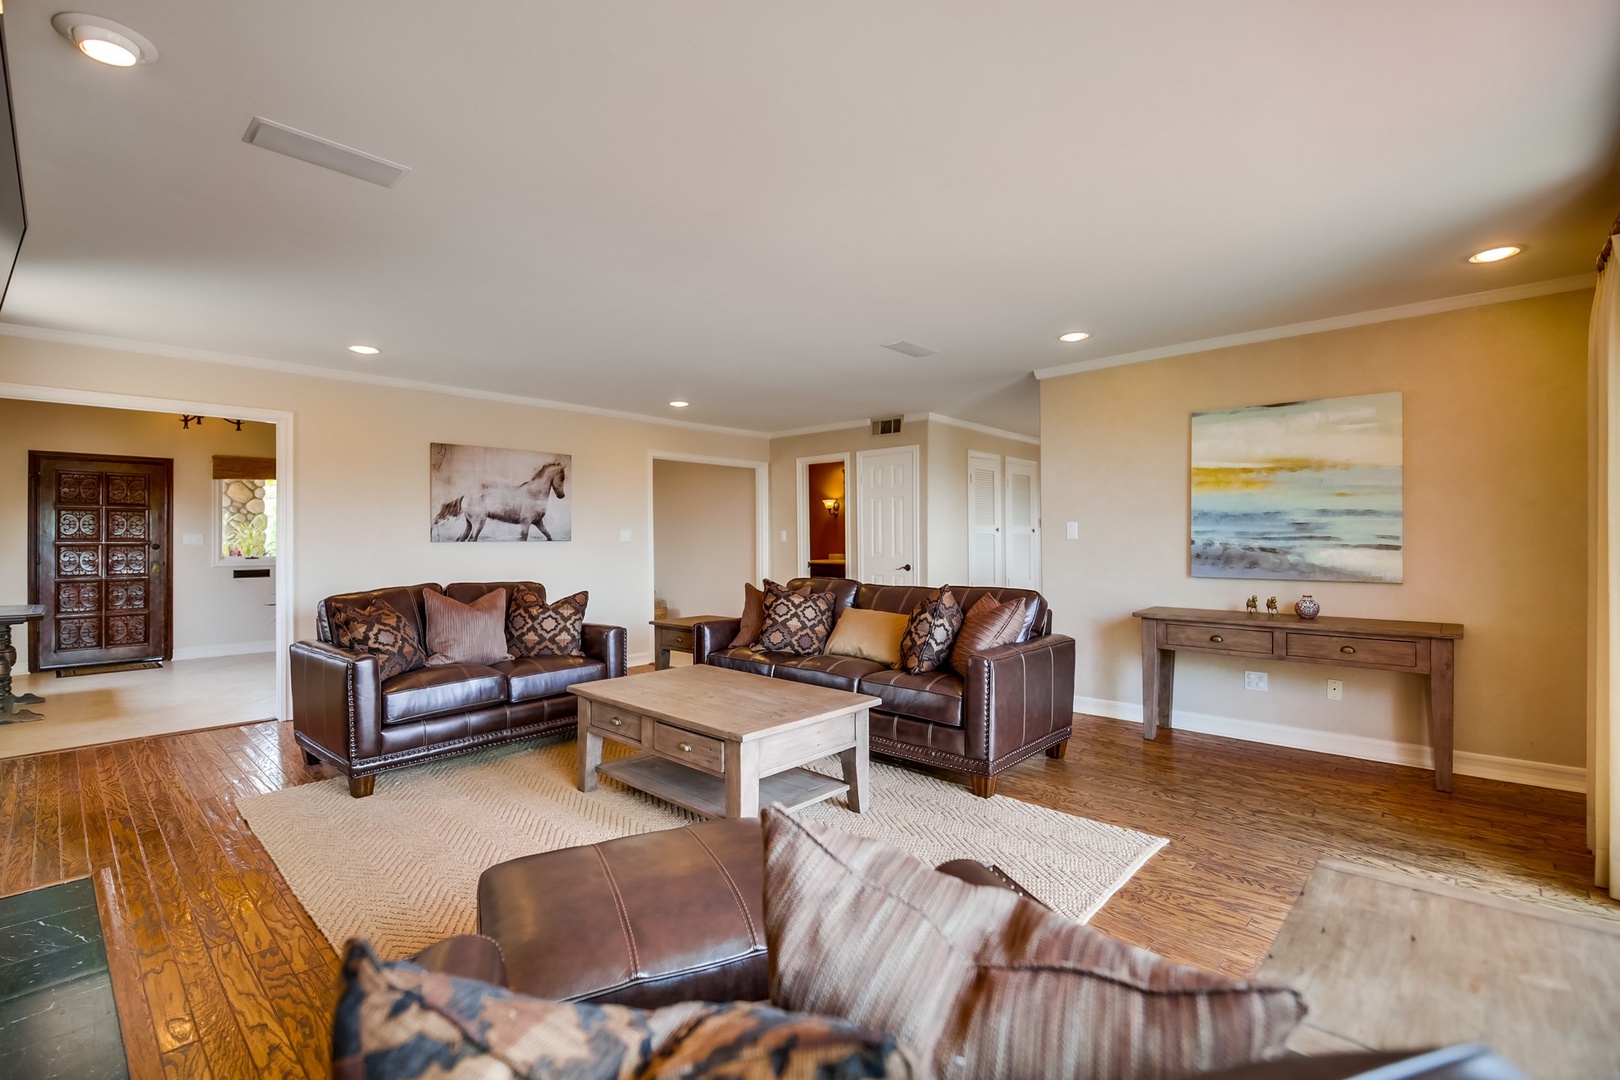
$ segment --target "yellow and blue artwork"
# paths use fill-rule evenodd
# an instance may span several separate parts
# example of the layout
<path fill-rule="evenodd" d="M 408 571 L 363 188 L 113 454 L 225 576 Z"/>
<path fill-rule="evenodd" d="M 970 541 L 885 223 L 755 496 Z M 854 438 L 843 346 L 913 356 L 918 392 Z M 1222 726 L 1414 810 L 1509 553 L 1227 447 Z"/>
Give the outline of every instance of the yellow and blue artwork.
<path fill-rule="evenodd" d="M 1191 424 L 1191 575 L 1199 577 L 1398 583 L 1403 580 L 1403 474 L 1402 397 L 1399 391 L 1193 413 Z"/>

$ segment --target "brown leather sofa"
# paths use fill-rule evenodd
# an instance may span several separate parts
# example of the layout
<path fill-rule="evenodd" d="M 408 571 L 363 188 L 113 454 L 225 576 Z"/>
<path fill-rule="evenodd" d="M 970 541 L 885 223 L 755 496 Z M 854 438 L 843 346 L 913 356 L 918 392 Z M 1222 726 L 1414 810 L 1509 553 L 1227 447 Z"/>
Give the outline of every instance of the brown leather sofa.
<path fill-rule="evenodd" d="M 686 1001 L 766 1000 L 769 996 L 769 960 L 763 912 L 764 858 L 758 819 L 718 819 L 683 828 L 627 837 L 515 859 L 484 871 L 478 886 L 479 934 L 448 938 L 414 957 L 421 966 L 543 998 L 653 1009 Z M 1290 1058 L 1222 1071 L 1219 1080 L 1343 1080 L 1368 1074 L 1386 1080 L 1525 1080 L 1522 1074 L 1482 1047 L 1460 1047 L 1432 1054 L 1376 1053 Z M 972 884 L 1006 888 L 1030 895 L 999 870 L 968 859 L 943 863 L 937 868 Z"/>
<path fill-rule="evenodd" d="M 623 676 L 626 669 L 626 629 L 587 622 L 584 628 L 584 657 L 555 656 L 523 657 L 490 665 L 454 664 L 421 668 L 380 680 L 376 657 L 333 646 L 328 607 L 335 602 L 358 604 L 382 598 L 423 627 L 423 591 L 434 590 L 467 604 L 493 590 L 524 585 L 544 595 L 543 586 L 532 582 L 424 584 L 337 595 L 321 601 L 317 608 L 317 641 L 297 641 L 290 651 L 294 732 L 308 764 L 328 763 L 348 777 L 351 796 L 371 795 L 377 773 L 508 742 L 574 730 L 578 700 L 567 689 L 579 682 Z"/>
<path fill-rule="evenodd" d="M 916 676 L 868 660 L 834 655 L 805 656 L 730 646 L 740 627 L 740 619 L 706 620 L 693 625 L 694 662 L 878 696 L 883 702 L 870 715 L 870 751 L 966 774 L 975 795 L 992 796 L 1000 773 L 1039 751 L 1061 759 L 1072 732 L 1075 643 L 1071 637 L 1051 633 L 1051 612 L 1042 594 L 1031 590 L 952 586 L 964 611 L 987 594 L 999 602 L 1026 597 L 1036 602 L 1034 620 L 1026 640 L 975 655 L 964 673 L 948 668 Z M 851 579 L 818 577 L 790 580 L 788 588 L 809 587 L 833 594 L 835 617 L 851 607 L 907 614 L 932 590 L 921 587 L 863 584 Z"/>

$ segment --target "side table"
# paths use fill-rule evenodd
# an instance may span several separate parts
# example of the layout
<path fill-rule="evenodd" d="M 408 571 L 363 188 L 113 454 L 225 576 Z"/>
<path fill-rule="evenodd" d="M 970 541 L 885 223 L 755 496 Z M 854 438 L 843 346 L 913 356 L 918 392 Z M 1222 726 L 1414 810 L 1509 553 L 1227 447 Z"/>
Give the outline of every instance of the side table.
<path fill-rule="evenodd" d="M 12 639 L 12 626 L 38 621 L 43 618 L 44 610 L 41 605 L 0 606 L 0 724 L 21 723 L 44 719 L 42 714 L 26 709 L 17 709 L 16 705 L 41 704 L 45 699 L 33 694 L 13 695 L 11 673 L 17 654 Z"/>
<path fill-rule="evenodd" d="M 724 617 L 712 615 L 699 615 L 684 617 L 669 617 L 651 620 L 650 624 L 655 628 L 655 670 L 664 670 L 670 667 L 670 652 L 675 651 L 691 653 L 693 649 L 693 625 L 699 622 Z"/>

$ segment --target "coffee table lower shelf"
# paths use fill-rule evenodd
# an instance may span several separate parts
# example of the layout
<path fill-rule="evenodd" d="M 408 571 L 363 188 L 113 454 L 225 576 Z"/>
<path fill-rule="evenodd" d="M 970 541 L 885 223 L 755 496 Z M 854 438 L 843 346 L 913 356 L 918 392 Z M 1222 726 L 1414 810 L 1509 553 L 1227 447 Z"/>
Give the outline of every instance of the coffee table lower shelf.
<path fill-rule="evenodd" d="M 708 817 L 724 817 L 726 813 L 726 793 L 723 779 L 650 754 L 640 754 L 605 762 L 597 767 L 597 773 L 683 808 Z M 849 791 L 847 782 L 801 768 L 794 768 L 760 779 L 759 784 L 759 805 L 766 807 L 779 802 L 792 811 Z"/>

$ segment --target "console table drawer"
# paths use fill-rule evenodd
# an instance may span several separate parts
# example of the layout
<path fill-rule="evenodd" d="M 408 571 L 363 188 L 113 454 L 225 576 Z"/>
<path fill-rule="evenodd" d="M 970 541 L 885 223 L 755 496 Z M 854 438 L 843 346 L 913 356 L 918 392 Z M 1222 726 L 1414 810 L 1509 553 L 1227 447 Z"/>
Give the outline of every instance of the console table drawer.
<path fill-rule="evenodd" d="M 1287 633 L 1285 646 L 1287 658 L 1325 660 L 1348 664 L 1362 664 L 1384 668 L 1418 668 L 1419 643 L 1415 641 L 1292 633 Z"/>
<path fill-rule="evenodd" d="M 724 741 L 655 721 L 652 742 L 652 747 L 659 755 L 711 774 L 724 775 Z"/>
<path fill-rule="evenodd" d="M 643 719 L 640 715 L 591 703 L 588 727 L 593 730 L 598 731 L 620 742 L 640 744 L 642 740 L 642 727 Z"/>
<path fill-rule="evenodd" d="M 1167 642 L 1170 647 L 1263 655 L 1273 654 L 1273 640 L 1271 631 L 1233 629 L 1169 623 L 1164 628 Z"/>

